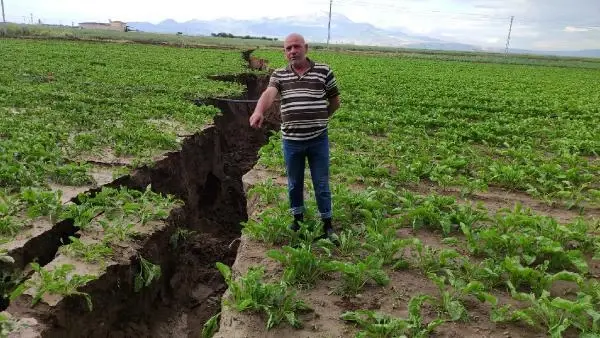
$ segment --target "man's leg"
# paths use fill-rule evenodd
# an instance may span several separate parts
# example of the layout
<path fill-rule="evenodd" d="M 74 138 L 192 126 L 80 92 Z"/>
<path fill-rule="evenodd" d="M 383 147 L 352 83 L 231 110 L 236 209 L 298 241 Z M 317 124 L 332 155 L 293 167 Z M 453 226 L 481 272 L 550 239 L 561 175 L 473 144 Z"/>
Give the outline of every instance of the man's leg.
<path fill-rule="evenodd" d="M 303 193 L 305 162 L 305 158 L 306 154 L 305 147 L 301 142 L 295 141 L 284 140 L 283 141 L 283 149 L 288 181 L 288 193 L 291 210 L 294 216 L 294 222 L 291 227 L 295 232 L 300 228 L 299 222 L 303 221 L 304 206 Z"/>
<path fill-rule="evenodd" d="M 314 140 L 310 140 L 311 143 L 307 150 L 307 155 L 318 208 L 324 224 L 324 230 L 326 235 L 329 236 L 333 234 L 333 230 L 331 222 L 332 214 L 332 205 L 330 188 L 329 183 L 329 140 L 326 132 Z"/>

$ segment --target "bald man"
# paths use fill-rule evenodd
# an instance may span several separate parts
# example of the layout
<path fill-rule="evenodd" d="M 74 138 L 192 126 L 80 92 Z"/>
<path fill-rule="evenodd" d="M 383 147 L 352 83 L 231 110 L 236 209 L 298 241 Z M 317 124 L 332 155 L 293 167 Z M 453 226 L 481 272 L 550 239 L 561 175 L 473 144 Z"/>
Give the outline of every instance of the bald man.
<path fill-rule="evenodd" d="M 294 221 L 290 228 L 296 232 L 304 218 L 304 202 L 303 195 L 305 162 L 308 158 L 317 204 L 323 224 L 324 237 L 336 240 L 332 224 L 332 207 L 329 183 L 329 153 L 328 120 L 340 106 L 339 92 L 334 74 L 328 65 L 315 62 L 307 57 L 308 45 L 301 35 L 294 33 L 287 36 L 284 42 L 284 53 L 289 62 L 287 67 L 278 69 L 272 73 L 268 87 L 262 94 L 252 115 L 248 121 L 253 128 L 261 128 L 264 118 L 264 112 L 271 106 L 279 94 L 281 99 L 281 106 L 283 150 L 288 180 L 288 194 Z"/>

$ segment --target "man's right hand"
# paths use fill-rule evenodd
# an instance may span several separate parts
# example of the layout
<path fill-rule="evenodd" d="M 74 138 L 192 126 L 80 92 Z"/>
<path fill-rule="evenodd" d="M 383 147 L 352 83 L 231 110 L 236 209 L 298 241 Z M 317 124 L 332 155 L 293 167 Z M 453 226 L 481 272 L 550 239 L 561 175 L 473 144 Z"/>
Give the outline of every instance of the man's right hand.
<path fill-rule="evenodd" d="M 274 86 L 269 86 L 261 95 L 254 110 L 254 111 L 249 120 L 251 127 L 256 128 L 261 128 L 264 120 L 264 112 L 268 110 L 273 103 L 278 92 L 277 88 L 273 87 Z"/>
<path fill-rule="evenodd" d="M 255 111 L 250 117 L 249 122 L 251 127 L 254 128 L 261 128 L 264 120 L 264 115 Z"/>

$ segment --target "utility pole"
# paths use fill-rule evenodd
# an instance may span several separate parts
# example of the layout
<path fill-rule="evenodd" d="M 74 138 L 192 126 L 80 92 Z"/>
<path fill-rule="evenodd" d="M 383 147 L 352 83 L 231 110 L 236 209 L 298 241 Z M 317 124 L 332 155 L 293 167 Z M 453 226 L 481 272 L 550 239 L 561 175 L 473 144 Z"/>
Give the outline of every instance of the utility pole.
<path fill-rule="evenodd" d="M 34 14 L 30 13 L 30 22 L 33 26 L 34 23 L 33 19 L 33 15 Z"/>
<path fill-rule="evenodd" d="M 2 15 L 3 23 L 6 23 L 5 14 L 4 5 L 4 1 L 2 0 L 0 0 L 2 9 Z"/>
<path fill-rule="evenodd" d="M 330 0 L 329 14 L 328 27 L 327 47 L 328 49 L 329 45 L 330 39 L 330 34 L 331 20 L 332 4 L 333 0 Z"/>
<path fill-rule="evenodd" d="M 511 35 L 512 29 L 513 24 L 514 16 L 511 16 L 510 24 L 509 29 L 509 30 L 506 43 L 505 52 L 506 56 L 508 53 L 509 47 Z"/>

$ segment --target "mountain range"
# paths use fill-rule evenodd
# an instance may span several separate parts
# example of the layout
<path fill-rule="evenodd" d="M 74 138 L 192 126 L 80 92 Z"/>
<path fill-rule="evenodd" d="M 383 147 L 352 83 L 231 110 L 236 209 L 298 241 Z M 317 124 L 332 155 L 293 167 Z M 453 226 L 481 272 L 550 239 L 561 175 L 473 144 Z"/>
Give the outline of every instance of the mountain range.
<path fill-rule="evenodd" d="M 301 32 L 309 42 L 323 43 L 327 41 L 328 13 L 322 13 L 317 15 L 307 16 L 297 16 L 278 18 L 265 18 L 253 20 L 239 20 L 228 18 L 223 18 L 212 20 L 193 20 L 182 22 L 168 19 L 155 24 L 147 22 L 128 22 L 128 26 L 139 31 L 161 33 L 175 33 L 180 32 L 186 35 L 202 35 L 209 36 L 213 33 L 223 32 L 243 36 L 247 35 L 282 39 L 288 32 Z M 383 29 L 368 23 L 360 23 L 352 21 L 344 15 L 333 13 L 331 20 L 331 43 L 336 43 L 376 46 L 383 46 L 425 49 L 465 51 L 489 51 L 498 52 L 503 50 L 493 50 L 474 45 L 451 41 L 446 41 L 433 37 L 411 34 L 399 29 Z M 600 50 L 556 51 L 541 51 L 513 49 L 512 53 L 528 53 L 550 55 L 588 57 L 600 57 Z"/>

